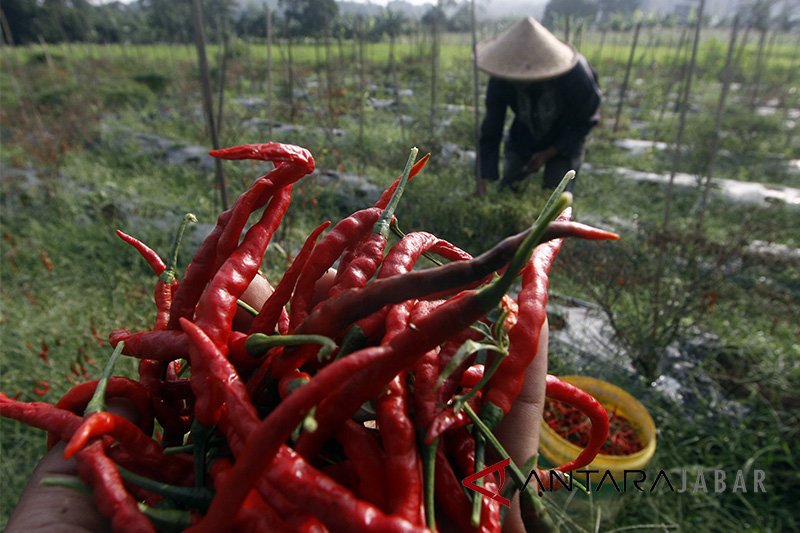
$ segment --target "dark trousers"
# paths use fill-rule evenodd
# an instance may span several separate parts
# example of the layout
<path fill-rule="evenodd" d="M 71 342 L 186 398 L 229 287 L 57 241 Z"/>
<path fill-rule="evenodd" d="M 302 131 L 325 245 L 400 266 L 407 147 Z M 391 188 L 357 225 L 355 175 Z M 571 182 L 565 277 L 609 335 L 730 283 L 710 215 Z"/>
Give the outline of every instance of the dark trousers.
<path fill-rule="evenodd" d="M 567 186 L 567 191 L 573 191 L 584 156 L 584 151 L 582 147 L 575 155 L 565 155 L 557 154 L 545 164 L 542 187 L 546 189 L 555 189 L 569 170 L 573 170 L 577 173 L 575 177 Z M 509 188 L 513 190 L 519 190 L 523 185 L 523 180 L 531 174 L 523 170 L 532 157 L 533 153 L 521 154 L 512 150 L 506 144 L 503 176 L 500 185 L 501 189 Z"/>

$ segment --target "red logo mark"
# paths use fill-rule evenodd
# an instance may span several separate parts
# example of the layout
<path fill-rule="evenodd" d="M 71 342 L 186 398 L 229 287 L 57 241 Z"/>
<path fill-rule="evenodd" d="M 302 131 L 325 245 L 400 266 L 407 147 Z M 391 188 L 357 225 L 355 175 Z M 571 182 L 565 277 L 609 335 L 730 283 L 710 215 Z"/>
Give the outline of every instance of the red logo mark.
<path fill-rule="evenodd" d="M 505 478 L 505 467 L 510 464 L 510 457 L 504 460 L 483 469 L 463 479 L 462 483 L 468 489 L 475 491 L 500 503 L 501 505 L 510 506 L 510 501 L 499 493 L 502 489 Z M 476 485 L 474 482 L 495 472 L 498 472 L 499 478 L 499 485 L 496 493 L 491 492 L 484 487 Z"/>

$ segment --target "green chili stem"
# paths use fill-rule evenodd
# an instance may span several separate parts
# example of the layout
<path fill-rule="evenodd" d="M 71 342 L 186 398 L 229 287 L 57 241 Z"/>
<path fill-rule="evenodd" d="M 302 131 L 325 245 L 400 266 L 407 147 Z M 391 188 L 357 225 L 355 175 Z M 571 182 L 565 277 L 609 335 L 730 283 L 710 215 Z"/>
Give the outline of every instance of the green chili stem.
<path fill-rule="evenodd" d="M 307 432 L 313 432 L 317 430 L 318 424 L 315 415 L 316 405 L 310 409 L 310 410 L 302 422 L 303 430 Z"/>
<path fill-rule="evenodd" d="M 483 422 L 474 411 L 469 404 L 465 404 L 464 409 L 467 414 L 474 423 L 476 427 L 485 438 L 503 459 L 510 458 L 509 454 L 487 426 Z M 530 502 L 537 514 L 543 515 L 547 512 L 541 499 L 533 490 L 531 486 L 525 492 L 525 496 Z M 527 479 L 512 460 L 509 464 L 512 479 L 519 489 L 525 486 Z"/>
<path fill-rule="evenodd" d="M 473 422 L 483 436 L 492 446 L 503 459 L 510 458 L 509 454 L 492 432 L 478 416 L 468 403 L 463 406 L 464 410 Z M 512 460 L 509 466 L 511 470 L 511 476 L 517 486 L 522 487 L 527 479 Z"/>
<path fill-rule="evenodd" d="M 475 454 L 474 471 L 478 472 L 484 468 L 485 464 L 485 439 L 476 428 L 475 433 Z M 477 528 L 480 524 L 482 503 L 482 494 L 475 492 L 472 501 L 472 507 L 471 522 L 472 526 Z M 483 486 L 483 478 L 480 478 L 475 481 L 476 486 Z"/>
<path fill-rule="evenodd" d="M 424 495 L 425 501 L 425 517 L 427 527 L 432 531 L 436 531 L 435 506 L 435 481 L 436 451 L 440 440 L 437 437 L 431 444 L 423 446 Z"/>
<path fill-rule="evenodd" d="M 167 266 L 167 270 L 175 271 L 177 265 L 180 246 L 188 224 L 197 222 L 197 217 L 191 213 L 184 214 L 184 216 L 173 244 L 173 246 L 170 257 L 170 261 Z"/>
<path fill-rule="evenodd" d="M 175 455 L 181 453 L 189 453 L 193 451 L 195 446 L 194 444 L 186 444 L 188 445 L 183 445 L 164 448 L 162 452 L 166 455 Z M 216 446 L 222 446 L 227 442 L 223 439 L 211 439 L 208 444 L 213 447 Z"/>
<path fill-rule="evenodd" d="M 442 371 L 437 379 L 436 387 L 437 391 L 445 381 L 468 356 L 482 349 L 495 351 L 499 350 L 495 344 L 483 343 L 468 339 L 462 344 Z"/>
<path fill-rule="evenodd" d="M 571 193 L 564 192 L 559 195 L 557 199 L 553 201 L 553 196 L 548 202 L 545 209 L 533 224 L 531 230 L 515 252 L 504 274 L 497 280 L 479 291 L 478 295 L 488 301 L 499 302 L 510 288 L 518 274 L 529 259 L 534 249 L 538 244 L 548 225 L 552 221 L 565 209 L 571 205 L 572 199 Z"/>
<path fill-rule="evenodd" d="M 81 481 L 79 478 L 70 476 L 50 476 L 42 479 L 40 483 L 44 486 L 55 486 L 71 488 L 85 494 L 91 495 L 92 491 L 90 487 Z"/>
<path fill-rule="evenodd" d="M 406 185 L 409 179 L 410 173 L 419 151 L 417 147 L 413 147 L 410 152 L 407 162 L 397 186 L 388 203 L 373 227 L 373 233 L 387 237 L 389 232 L 391 221 L 404 191 Z"/>
<path fill-rule="evenodd" d="M 256 309 L 240 299 L 238 299 L 237 302 L 238 307 L 242 309 L 252 316 L 256 316 L 258 315 L 258 311 Z"/>
<path fill-rule="evenodd" d="M 319 352 L 318 357 L 322 359 L 336 349 L 336 344 L 331 338 L 324 336 L 311 334 L 289 335 L 268 335 L 257 333 L 249 336 L 245 343 L 245 348 L 247 352 L 256 357 L 262 355 L 272 348 L 278 346 L 288 346 L 310 344 L 320 344 L 322 347 Z"/>
<path fill-rule="evenodd" d="M 569 182 L 574 178 L 576 174 L 574 170 L 571 170 L 566 173 L 557 187 L 552 192 L 535 223 L 540 222 L 548 211 L 553 207 L 556 202 L 560 200 L 562 193 L 564 193 Z"/>
<path fill-rule="evenodd" d="M 192 520 L 190 512 L 176 509 L 164 509 L 152 507 L 140 502 L 138 505 L 140 511 L 152 521 L 159 531 L 170 533 L 177 533 L 182 531 L 191 525 Z"/>
<path fill-rule="evenodd" d="M 338 351 L 336 357 L 338 359 L 365 346 L 367 339 L 362 328 L 357 325 L 353 325 L 345 334 L 342 340 Z"/>
<path fill-rule="evenodd" d="M 508 354 L 507 350 L 503 350 L 499 348 L 493 350 L 499 354 L 494 359 L 490 367 L 485 368 L 484 374 L 480 381 L 466 393 L 455 398 L 454 403 L 454 410 L 457 412 L 465 403 L 479 392 L 489 381 L 500 365 L 503 360 Z"/>
<path fill-rule="evenodd" d="M 194 462 L 195 484 L 196 488 L 203 488 L 206 471 L 206 454 L 212 437 L 214 432 L 212 428 L 204 426 L 195 420 L 192 424 L 191 433 L 193 439 L 194 453 Z"/>
<path fill-rule="evenodd" d="M 184 504 L 201 511 L 205 512 L 210 504 L 213 497 L 213 491 L 206 488 L 175 486 L 150 479 L 135 473 L 117 465 L 119 471 L 122 478 L 127 481 L 135 484 L 145 489 L 173 500 L 177 503 Z"/>
<path fill-rule="evenodd" d="M 105 394 L 109 380 L 115 365 L 121 354 L 124 347 L 124 341 L 120 341 L 115 348 L 104 368 L 93 395 L 84 412 L 84 417 L 93 413 L 105 411 L 106 407 Z"/>

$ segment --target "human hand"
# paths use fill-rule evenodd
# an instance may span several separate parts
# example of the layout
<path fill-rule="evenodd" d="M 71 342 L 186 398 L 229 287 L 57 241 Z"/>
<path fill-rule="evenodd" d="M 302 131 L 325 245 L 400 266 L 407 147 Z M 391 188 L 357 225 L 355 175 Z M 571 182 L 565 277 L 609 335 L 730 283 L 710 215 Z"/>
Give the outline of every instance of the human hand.
<path fill-rule="evenodd" d="M 67 460 L 63 456 L 66 443 L 60 442 L 45 454 L 36 467 L 7 523 L 5 533 L 27 533 L 39 531 L 73 533 L 89 532 L 94 533 L 111 532 L 111 522 L 100 513 L 90 492 L 83 492 L 67 486 L 51 486 L 42 484 L 43 480 L 51 477 L 64 478 L 79 481 L 75 457 Z M 136 422 L 136 416 L 133 406 L 125 400 L 113 399 L 108 402 L 108 410 Z"/>
<path fill-rule="evenodd" d="M 534 153 L 530 160 L 525 167 L 526 173 L 534 173 L 541 169 L 545 164 L 557 154 L 557 150 L 553 147 L 546 148 L 547 149 Z"/>
<path fill-rule="evenodd" d="M 542 327 L 536 357 L 526 370 L 522 389 L 511 409 L 496 428 L 495 433 L 515 464 L 521 467 L 529 458 L 538 453 L 539 437 L 544 405 L 547 370 L 548 324 L 546 320 Z M 519 503 L 519 494 L 517 493 L 512 502 L 510 511 L 506 517 L 503 528 L 503 533 L 525 533 L 525 528 L 522 522 Z"/>

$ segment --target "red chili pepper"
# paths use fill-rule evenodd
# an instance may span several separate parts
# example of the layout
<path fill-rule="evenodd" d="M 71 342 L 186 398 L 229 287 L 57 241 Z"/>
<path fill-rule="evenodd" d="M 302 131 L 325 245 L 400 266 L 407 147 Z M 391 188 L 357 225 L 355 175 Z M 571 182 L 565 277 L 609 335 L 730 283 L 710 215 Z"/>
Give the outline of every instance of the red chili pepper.
<path fill-rule="evenodd" d="M 373 227 L 372 232 L 358 240 L 346 262 L 343 256 L 334 283 L 328 293 L 328 298 L 333 298 L 344 290 L 356 287 L 363 287 L 376 272 L 383 258 L 391 223 L 395 212 L 408 181 L 412 165 L 418 150 L 413 148 L 399 181 L 395 182 L 394 191 Z"/>
<path fill-rule="evenodd" d="M 251 214 L 256 210 L 255 206 L 261 204 L 263 198 L 272 198 L 279 188 L 275 186 L 272 180 L 265 176 L 256 180 L 236 202 L 231 210 L 231 215 L 221 234 L 217 243 L 215 255 L 216 259 L 214 270 L 218 270 L 224 262 L 234 251 L 239 246 L 241 235 Z"/>
<path fill-rule="evenodd" d="M 186 464 L 182 462 L 173 456 L 165 456 L 160 445 L 144 433 L 135 425 L 123 417 L 107 412 L 96 412 L 87 417 L 75 432 L 64 450 L 64 458 L 69 459 L 86 447 L 92 438 L 105 435 L 109 435 L 134 457 L 137 466 L 158 474 L 160 479 L 173 483 L 183 483 L 186 479 Z"/>
<path fill-rule="evenodd" d="M 462 428 L 472 422 L 463 410 L 456 413 L 452 407 L 448 407 L 438 412 L 431 423 L 428 425 L 424 440 L 425 445 L 429 445 L 446 432 Z M 479 404 L 481 397 L 481 392 L 478 392 L 476 396 L 466 402 L 475 410 Z"/>
<path fill-rule="evenodd" d="M 264 532 L 291 533 L 296 530 L 290 526 L 272 506 L 268 503 L 256 492 L 251 492 L 248 496 L 244 504 L 238 513 L 234 522 L 235 531 L 257 533 Z"/>
<path fill-rule="evenodd" d="M 226 260 L 202 294 L 198 303 L 196 322 L 220 349 L 227 349 L 227 343 L 237 306 L 237 301 L 257 274 L 259 266 L 271 238 L 288 208 L 291 195 L 291 185 L 281 189 L 264 212 L 260 220 L 249 229 L 240 246 Z"/>
<path fill-rule="evenodd" d="M 150 397 L 154 415 L 165 431 L 163 438 L 164 446 L 172 446 L 182 443 L 183 436 L 188 429 L 179 414 L 177 408 L 178 403 L 174 401 L 170 402 L 162 395 L 163 382 L 161 378 L 163 370 L 163 364 L 157 360 L 147 359 L 141 359 L 139 363 L 139 381 L 147 391 Z"/>
<path fill-rule="evenodd" d="M 290 331 L 294 330 L 308 315 L 310 310 L 316 281 L 322 277 L 341 255 L 349 244 L 361 238 L 374 224 L 380 216 L 381 209 L 374 207 L 355 212 L 335 225 L 319 242 L 312 252 L 303 271 L 298 278 L 295 290 L 290 302 Z"/>
<path fill-rule="evenodd" d="M 470 328 L 465 328 L 462 332 L 452 337 L 445 342 L 439 352 L 439 368 L 444 369 L 449 365 L 453 357 L 467 340 L 472 340 L 476 341 L 480 340 L 482 334 Z M 447 404 L 457 389 L 460 383 L 461 376 L 474 362 L 476 354 L 469 356 L 455 368 L 453 372 L 444 380 L 439 391 L 438 400 L 440 404 Z"/>
<path fill-rule="evenodd" d="M 38 381 L 36 386 L 33 390 L 34 394 L 40 396 L 44 396 L 49 392 L 51 387 L 49 381 L 43 379 Z"/>
<path fill-rule="evenodd" d="M 145 260 L 154 272 L 156 276 L 160 276 L 166 269 L 166 265 L 159 255 L 145 244 L 139 240 L 125 233 L 120 230 L 116 230 L 116 234 L 124 241 L 134 247 Z"/>
<path fill-rule="evenodd" d="M 141 384 L 129 378 L 120 376 L 111 376 L 108 381 L 105 395 L 106 399 L 123 399 L 131 403 L 137 416 L 139 425 L 144 434 L 151 434 L 153 429 L 153 410 L 149 393 Z M 56 408 L 68 411 L 78 416 L 82 416 L 97 387 L 98 380 L 93 380 L 76 386 L 71 389 L 55 404 Z M 51 433 L 48 437 L 48 448 L 52 447 L 59 439 Z"/>
<path fill-rule="evenodd" d="M 48 364 L 50 363 L 48 355 L 49 353 L 49 348 L 48 344 L 43 341 L 41 345 L 41 349 L 37 355 L 41 360 Z"/>
<path fill-rule="evenodd" d="M 444 514 L 454 526 L 457 531 L 464 532 L 474 531 L 475 529 L 470 522 L 471 507 L 462 487 L 459 479 L 456 475 L 441 445 L 436 449 L 435 476 L 435 488 L 436 502 L 440 505 Z"/>
<path fill-rule="evenodd" d="M 279 446 L 273 466 L 263 478 L 250 470 L 251 481 L 264 493 L 264 484 L 280 486 L 284 495 L 296 505 L 308 509 L 325 523 L 338 524 L 341 529 L 351 531 L 412 531 L 410 524 L 398 518 L 385 516 L 378 510 L 365 502 L 358 500 L 348 491 L 309 466 L 296 454 L 284 446 Z M 242 437 L 247 436 L 247 446 L 254 446 L 260 437 L 254 430 L 259 421 L 249 402 L 242 394 L 233 391 L 242 388 L 235 379 L 230 386 L 219 389 L 228 407 L 220 423 L 228 438 L 229 445 L 237 457 L 237 470 L 244 454 Z M 210 516 L 215 505 L 226 513 L 225 509 L 238 509 L 239 505 L 230 502 L 230 494 L 239 489 L 238 480 L 232 477 L 232 486 L 218 493 L 219 502 L 215 503 L 197 530 L 207 527 L 212 531 L 217 531 L 215 524 L 225 529 L 225 518 Z M 197 327 L 184 320 L 182 324 L 200 350 L 212 353 L 215 345 Z M 225 370 L 208 372 L 209 382 L 223 383 L 228 375 Z M 197 393 L 201 395 L 210 394 L 213 389 L 208 387 Z M 220 369 L 219 364 L 213 364 L 210 369 Z M 233 432 L 226 431 L 224 427 L 229 427 Z"/>
<path fill-rule="evenodd" d="M 314 159 L 309 151 L 299 146 L 274 142 L 259 144 L 248 144 L 209 151 L 212 157 L 228 160 L 252 160 L 271 161 L 277 163 L 287 163 L 291 165 L 294 173 L 303 172 L 301 176 L 312 172 L 315 166 Z M 297 179 L 293 175 L 285 177 L 281 180 L 274 180 L 281 186 L 285 186 Z M 291 182 L 283 181 L 294 178 Z M 282 168 L 283 164 L 277 167 Z"/>
<path fill-rule="evenodd" d="M 191 385 L 195 395 L 195 420 L 206 427 L 213 427 L 219 420 L 223 407 L 227 410 L 228 416 L 241 420 L 241 423 L 258 420 L 255 408 L 250 401 L 245 387 L 237 373 L 213 339 L 196 325 L 184 319 L 181 324 L 191 340 L 190 356 L 192 367 Z"/>
<path fill-rule="evenodd" d="M 447 443 L 451 450 L 458 467 L 465 476 L 475 473 L 475 440 L 469 432 L 462 430 L 453 434 Z M 481 498 L 481 517 L 478 532 L 499 532 L 502 527 L 500 516 L 500 503 L 493 498 Z M 498 495 L 500 489 L 493 475 L 483 477 L 485 489 Z"/>
<path fill-rule="evenodd" d="M 387 205 L 394 194 L 396 189 L 400 183 L 402 176 L 399 176 L 382 194 L 381 196 L 375 204 L 374 206 L 382 209 Z M 417 161 L 413 165 L 409 174 L 409 182 L 426 166 L 430 159 L 431 154 L 427 153 Z"/>
<path fill-rule="evenodd" d="M 424 525 L 422 470 L 422 463 L 416 444 L 416 434 L 414 426 L 409 417 L 407 405 L 408 401 L 405 383 L 406 375 L 402 372 L 388 384 L 384 393 L 378 397 L 376 406 L 377 422 L 380 428 L 383 445 L 386 451 L 385 468 L 388 495 L 386 508 L 389 513 L 400 516 L 417 525 Z"/>
<path fill-rule="evenodd" d="M 471 388 L 475 386 L 483 378 L 484 372 L 484 364 L 476 364 L 471 366 L 462 374 L 461 379 L 460 386 L 467 388 Z"/>
<path fill-rule="evenodd" d="M 333 531 L 366 532 L 406 533 L 427 531 L 406 521 L 400 517 L 384 514 L 379 509 L 365 501 L 357 499 L 352 493 L 317 470 L 311 467 L 289 448 L 281 447 L 273 466 L 266 474 L 267 479 L 276 486 L 281 487 L 283 494 L 291 501 L 310 512 Z M 258 481 L 259 486 L 264 482 Z"/>
<path fill-rule="evenodd" d="M 320 242 L 308 262 L 308 267 L 301 275 L 294 295 L 291 300 L 290 327 L 292 331 L 308 316 L 316 281 L 325 274 L 351 243 L 358 242 L 379 219 L 384 209 L 388 204 L 403 177 L 399 177 L 384 193 L 372 208 L 363 209 L 352 214 L 338 223 Z M 412 168 L 409 174 L 410 180 L 425 166 L 429 158 L 429 154 L 419 160 Z"/>
<path fill-rule="evenodd" d="M 281 280 L 270 295 L 253 321 L 250 328 L 250 333 L 259 332 L 269 334 L 274 331 L 280 316 L 285 310 L 285 306 L 289 299 L 300 275 L 304 269 L 319 236 L 331 223 L 327 221 L 317 227 L 307 238 L 300 251 L 284 274 Z"/>
<path fill-rule="evenodd" d="M 518 245 L 530 234 L 529 230 L 506 239 L 487 252 L 471 260 L 454 262 L 441 266 L 375 280 L 363 288 L 347 290 L 337 297 L 320 304 L 294 332 L 334 336 L 354 322 L 379 310 L 386 305 L 402 302 L 412 298 L 427 297 L 433 293 L 455 289 L 483 279 L 507 263 Z M 614 234 L 591 228 L 574 232 L 577 225 L 553 222 L 546 228 L 537 242 L 544 242 L 566 235 L 585 235 L 591 238 L 617 238 Z M 287 350 L 283 357 L 274 361 L 274 367 L 269 371 L 277 377 L 294 368 L 298 368 L 314 354 L 317 348 Z M 332 259 L 322 271 L 326 270 L 333 263 Z M 321 242 L 317 250 L 323 247 Z M 298 289 L 302 286 L 299 280 Z"/>
<path fill-rule="evenodd" d="M 0 393 L 0 415 L 20 421 L 28 425 L 47 431 L 56 436 L 57 440 L 63 440 L 67 441 L 82 422 L 81 417 L 70 412 L 47 403 L 39 402 L 21 402 Z"/>
<path fill-rule="evenodd" d="M 317 411 L 319 426 L 311 435 L 314 440 L 321 442 L 330 435 L 329 431 L 354 413 L 363 402 L 376 396 L 385 385 L 402 369 L 412 364 L 423 354 L 453 333 L 459 331 L 487 312 L 500 297 L 494 289 L 486 292 L 466 294 L 462 297 L 450 300 L 398 335 L 389 343 L 381 346 L 367 348 L 336 361 L 321 369 L 309 383 L 285 400 L 263 420 L 258 431 L 264 437 L 258 439 L 261 445 L 258 458 L 251 458 L 257 466 L 264 456 L 267 462 L 276 445 L 286 439 L 299 421 L 298 417 L 320 401 Z M 270 430 L 265 430 L 268 423 Z"/>
<path fill-rule="evenodd" d="M 494 427 L 511 408 L 522 387 L 525 370 L 535 357 L 538 347 L 541 329 L 546 319 L 546 310 L 548 281 L 547 274 L 561 246 L 562 239 L 557 239 L 537 246 L 529 262 L 523 271 L 522 287 L 517 299 L 519 309 L 516 325 L 508 332 L 509 340 L 509 354 L 500 364 L 488 386 L 481 412 L 481 417 L 490 428 Z M 568 219 L 571 211 L 567 209 L 559 218 Z"/>
<path fill-rule="evenodd" d="M 479 291 L 466 291 L 449 300 L 396 336 L 388 343 L 376 348 L 368 348 L 352 354 L 323 368 L 303 390 L 306 394 L 296 394 L 277 407 L 265 420 L 280 420 L 290 413 L 282 409 L 294 400 L 313 402 L 305 407 L 306 411 L 321 399 L 317 409 L 319 426 L 308 438 L 316 443 L 306 450 L 317 450 L 330 434 L 331 430 L 357 410 L 363 402 L 376 396 L 384 385 L 403 368 L 413 364 L 421 355 L 462 330 L 480 318 L 497 305 L 513 282 L 518 266 L 525 263 L 542 234 L 543 230 L 526 236 L 510 265 L 511 270 L 498 280 Z M 405 281 L 416 272 L 377 280 L 358 292 L 365 292 L 381 283 Z M 329 376 L 333 376 L 327 387 L 339 387 L 323 399 L 315 397 L 320 393 L 313 385 L 325 384 Z M 473 260 L 451 263 L 438 269 L 464 268 L 487 254 Z M 284 432 L 289 432 L 293 426 L 284 427 L 279 423 L 272 436 L 279 437 Z M 360 300 L 360 306 L 375 309 L 382 307 L 365 298 Z M 400 301 L 406 300 L 418 287 L 401 285 L 406 294 Z M 342 364 L 346 362 L 351 364 L 356 361 L 361 363 L 354 369 Z M 334 301 L 339 302 L 352 291 L 348 291 Z M 348 308 L 337 308 L 337 312 L 346 313 Z M 347 368 L 342 375 L 336 373 L 341 368 Z M 345 383 L 341 383 L 345 374 L 348 378 Z M 561 209 L 560 204 L 556 204 L 553 209 Z M 342 316 L 330 315 L 339 320 Z M 427 272 L 438 270 L 430 268 Z M 298 412 L 303 408 L 297 406 Z"/>
<path fill-rule="evenodd" d="M 403 516 L 394 509 L 395 500 L 391 499 L 394 492 L 393 487 L 402 484 L 402 480 L 392 477 L 386 462 L 391 460 L 391 451 L 387 450 L 386 456 L 375 439 L 364 426 L 351 419 L 341 426 L 335 437 L 341 445 L 357 480 L 357 496 L 392 514 Z"/>
<path fill-rule="evenodd" d="M 557 467 L 557 470 L 566 471 L 579 469 L 589 464 L 596 456 L 607 439 L 609 430 L 609 422 L 607 410 L 593 397 L 585 391 L 554 376 L 548 374 L 546 382 L 546 396 L 566 403 L 578 409 L 589 417 L 592 423 L 592 428 L 589 443 L 574 460 Z"/>
<path fill-rule="evenodd" d="M 201 246 L 187 268 L 183 281 L 174 296 L 168 329 L 179 329 L 179 319 L 191 317 L 204 288 L 216 271 L 217 259 L 217 248 L 226 227 L 238 205 L 235 205 L 220 215 L 214 229 Z M 290 185 L 314 169 L 313 158 L 308 151 L 295 146 L 276 143 L 268 143 L 263 145 L 245 145 L 210 152 L 212 156 L 227 159 L 265 159 L 280 162 L 288 162 L 278 166 L 266 175 L 276 189 Z M 252 210 L 257 210 L 269 200 L 269 195 L 262 194 L 252 205 Z M 249 201 L 240 197 L 237 202 Z"/>
<path fill-rule="evenodd" d="M 405 273 L 410 272 L 423 254 L 428 253 L 434 253 L 452 261 L 472 259 L 471 255 L 446 241 L 426 232 L 413 232 L 405 235 L 398 243 L 391 247 L 382 264 L 378 275 L 379 279 L 385 278 Z M 356 323 L 369 339 L 382 326 L 388 308 L 383 309 Z"/>
<path fill-rule="evenodd" d="M 109 342 L 115 348 L 120 341 L 124 341 L 123 354 L 133 357 L 166 362 L 188 357 L 189 344 L 185 332 L 172 330 L 154 331 L 145 331 L 133 333 L 127 330 L 114 330 L 109 336 Z"/>
<path fill-rule="evenodd" d="M 100 513 L 109 518 L 114 531 L 136 533 L 147 533 L 156 531 L 150 522 L 139 509 L 136 501 L 126 490 L 116 466 L 105 454 L 101 441 L 95 439 L 77 455 L 77 465 L 79 477 L 92 488 L 93 498 Z"/>
<path fill-rule="evenodd" d="M 218 531 L 217 524 L 224 529 L 228 513 L 236 510 L 241 506 L 230 496 L 240 494 L 246 496 L 251 482 L 262 491 L 261 486 L 265 483 L 281 486 L 284 494 L 296 504 L 308 509 L 325 523 L 339 524 L 340 528 L 350 531 L 412 531 L 410 524 L 398 518 L 385 516 L 374 507 L 354 498 L 352 494 L 307 465 L 301 458 L 284 446 L 279 446 L 274 458 L 273 468 L 268 471 L 265 479 L 250 469 L 245 469 L 248 487 L 242 487 L 237 477 L 231 477 L 231 481 L 218 494 L 205 518 L 191 531 Z M 229 444 L 237 457 L 236 470 L 237 475 L 245 455 L 244 445 L 237 435 L 247 435 L 247 447 L 256 446 L 261 437 L 254 427 L 259 421 L 249 402 L 239 394 L 232 393 L 232 389 L 244 390 L 233 380 L 232 386 L 219 389 L 226 400 L 227 409 L 224 417 L 219 420 L 222 427 L 233 424 L 239 428 L 234 433 L 226 432 Z M 200 350 L 210 351 L 214 349 L 213 343 L 195 325 L 183 320 L 183 325 Z M 224 370 L 220 372 L 203 373 L 208 376 L 208 386 L 212 382 L 223 383 L 227 375 Z M 198 391 L 198 397 L 209 394 L 213 391 L 213 386 Z M 297 394 L 288 396 L 288 401 Z M 215 364 L 211 368 L 220 368 Z"/>

